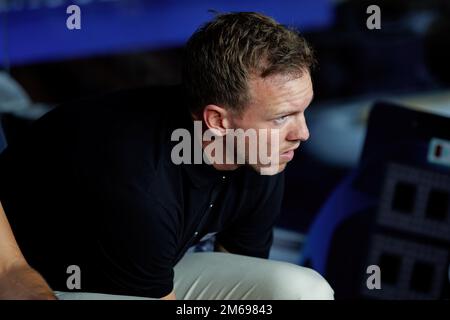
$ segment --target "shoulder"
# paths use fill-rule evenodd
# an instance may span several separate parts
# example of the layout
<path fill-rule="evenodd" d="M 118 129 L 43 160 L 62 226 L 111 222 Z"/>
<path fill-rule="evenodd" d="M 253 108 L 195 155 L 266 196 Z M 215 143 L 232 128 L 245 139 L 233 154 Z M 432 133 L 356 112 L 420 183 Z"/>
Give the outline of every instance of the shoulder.
<path fill-rule="evenodd" d="M 36 127 L 44 127 L 48 128 L 55 127 L 68 127 L 73 128 L 81 125 L 84 129 L 89 129 L 89 125 L 94 125 L 99 129 L 106 128 L 116 129 L 128 125 L 132 126 L 142 124 L 148 127 L 165 124 L 161 121 L 168 116 L 170 110 L 176 107 L 181 107 L 177 100 L 181 100 L 181 91 L 178 86 L 148 86 L 137 88 L 117 91 L 64 103 L 48 113 L 36 122 Z"/>
<path fill-rule="evenodd" d="M 179 102 L 183 100 L 180 88 L 176 86 L 152 86 L 119 91 L 66 103 L 57 107 L 35 122 L 22 140 L 8 147 L 12 159 L 30 157 L 41 159 L 40 163 L 54 163 L 57 158 L 57 165 L 77 167 L 76 171 L 89 174 L 95 170 L 106 174 L 110 173 L 117 176 L 138 175 L 142 172 L 155 171 L 165 152 L 166 141 L 170 141 L 169 129 L 173 114 L 177 114 L 173 109 L 186 107 Z"/>

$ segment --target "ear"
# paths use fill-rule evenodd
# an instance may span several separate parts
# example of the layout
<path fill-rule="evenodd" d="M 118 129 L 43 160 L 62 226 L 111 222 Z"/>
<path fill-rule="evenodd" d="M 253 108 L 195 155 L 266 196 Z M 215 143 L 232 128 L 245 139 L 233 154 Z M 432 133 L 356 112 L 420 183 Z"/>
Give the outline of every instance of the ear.
<path fill-rule="evenodd" d="M 215 105 L 210 104 L 206 106 L 203 111 L 203 119 L 208 129 L 212 130 L 216 134 L 222 136 L 226 135 L 226 129 L 230 129 L 230 123 L 228 119 L 229 115 L 229 111 L 222 107 Z"/>

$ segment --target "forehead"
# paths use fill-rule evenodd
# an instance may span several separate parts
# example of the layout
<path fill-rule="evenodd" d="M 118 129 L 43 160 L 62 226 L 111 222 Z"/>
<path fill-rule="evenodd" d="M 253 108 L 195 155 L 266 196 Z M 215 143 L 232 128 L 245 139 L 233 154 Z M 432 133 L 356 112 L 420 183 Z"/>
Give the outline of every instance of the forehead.
<path fill-rule="evenodd" d="M 251 103 L 253 111 L 264 112 L 277 112 L 284 108 L 296 108 L 300 111 L 307 107 L 313 96 L 313 87 L 309 72 L 305 72 L 301 77 L 293 79 L 286 76 L 272 76 L 264 79 L 260 78 L 250 80 L 249 87 L 251 98 Z"/>

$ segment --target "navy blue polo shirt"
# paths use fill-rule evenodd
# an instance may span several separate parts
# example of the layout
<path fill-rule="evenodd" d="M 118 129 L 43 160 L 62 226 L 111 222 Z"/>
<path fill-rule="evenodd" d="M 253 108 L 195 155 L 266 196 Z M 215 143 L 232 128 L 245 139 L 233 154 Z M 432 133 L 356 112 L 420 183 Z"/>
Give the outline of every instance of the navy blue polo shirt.
<path fill-rule="evenodd" d="M 196 244 L 206 235 L 215 233 L 217 241 L 231 253 L 267 258 L 272 241 L 272 230 L 280 210 L 283 193 L 284 178 L 282 173 L 272 176 L 261 176 L 245 165 L 233 171 L 220 171 L 207 164 L 174 164 L 171 159 L 172 148 L 179 142 L 170 140 L 173 129 L 184 128 L 192 132 L 193 122 L 180 89 L 176 87 L 146 87 L 70 103 L 56 108 L 34 123 L 22 139 L 9 146 L 0 156 L 0 198 L 22 251 L 30 264 L 40 272 L 54 290 L 67 291 L 68 266 L 79 265 L 81 272 L 81 291 L 154 297 L 163 297 L 173 290 L 174 267 L 190 247 Z"/>

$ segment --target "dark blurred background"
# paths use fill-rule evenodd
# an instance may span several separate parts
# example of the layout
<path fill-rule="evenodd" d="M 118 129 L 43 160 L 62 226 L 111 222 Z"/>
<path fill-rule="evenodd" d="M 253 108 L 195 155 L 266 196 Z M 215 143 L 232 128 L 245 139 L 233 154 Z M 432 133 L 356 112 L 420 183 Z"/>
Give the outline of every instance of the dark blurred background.
<path fill-rule="evenodd" d="M 198 26 L 212 17 L 208 10 L 221 12 L 238 11 L 258 11 L 273 17 L 282 23 L 296 27 L 314 48 L 319 63 L 313 74 L 315 98 L 307 113 L 311 136 L 288 167 L 285 199 L 278 227 L 287 232 L 284 236 L 302 242 L 312 222 L 334 188 L 358 163 L 363 146 L 369 110 L 375 100 L 386 99 L 421 110 L 450 117 L 450 0 L 395 0 L 377 1 L 351 0 L 279 1 L 195 0 L 187 1 L 103 0 L 63 1 L 2 0 L 0 4 L 0 111 L 7 140 L 12 142 L 30 122 L 57 105 L 71 100 L 125 88 L 155 84 L 172 84 L 180 82 L 181 56 L 184 43 Z M 68 4 L 78 4 L 82 10 L 81 30 L 67 30 L 66 25 Z M 370 30 L 365 26 L 369 14 L 365 11 L 369 5 L 378 5 L 381 10 L 381 29 Z M 297 257 L 283 256 L 288 260 Z"/>

